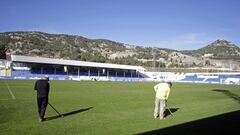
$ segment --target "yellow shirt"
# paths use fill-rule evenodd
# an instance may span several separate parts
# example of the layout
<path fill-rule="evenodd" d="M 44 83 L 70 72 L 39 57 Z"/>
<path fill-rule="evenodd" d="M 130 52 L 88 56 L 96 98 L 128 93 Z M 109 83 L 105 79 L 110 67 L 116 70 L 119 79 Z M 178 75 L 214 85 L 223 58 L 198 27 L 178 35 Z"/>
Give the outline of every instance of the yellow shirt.
<path fill-rule="evenodd" d="M 154 89 L 156 93 L 156 97 L 163 100 L 167 100 L 170 92 L 170 87 L 168 83 L 160 83 L 156 85 L 155 84 Z"/>

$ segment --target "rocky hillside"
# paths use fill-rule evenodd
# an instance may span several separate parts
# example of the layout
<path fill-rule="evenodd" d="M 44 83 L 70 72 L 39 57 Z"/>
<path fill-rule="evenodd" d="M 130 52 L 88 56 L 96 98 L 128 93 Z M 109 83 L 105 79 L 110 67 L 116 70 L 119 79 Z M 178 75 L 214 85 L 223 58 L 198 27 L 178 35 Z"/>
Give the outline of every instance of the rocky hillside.
<path fill-rule="evenodd" d="M 54 58 L 58 58 L 67 59 L 88 61 L 108 63 L 113 63 L 135 65 L 139 65 L 147 67 L 151 67 L 153 64 L 157 67 L 202 67 L 208 65 L 216 66 L 220 67 L 225 63 L 220 61 L 228 60 L 230 59 L 236 61 L 240 59 L 240 49 L 235 45 L 225 40 L 218 40 L 207 46 L 203 48 L 197 50 L 189 51 L 180 51 L 162 48 L 151 48 L 138 46 L 128 45 L 108 40 L 102 39 L 89 39 L 84 37 L 78 36 L 59 34 L 51 34 L 40 32 L 7 32 L 3 33 L 0 33 L 0 57 L 4 57 L 5 52 L 18 55 L 39 56 Z"/>
<path fill-rule="evenodd" d="M 240 48 L 238 47 L 234 44 L 228 41 L 224 40 L 216 40 L 216 41 L 207 46 L 203 48 L 201 48 L 197 50 L 191 51 L 187 51 L 185 52 L 186 54 L 198 57 L 201 56 L 209 57 L 213 59 L 229 60 L 240 61 Z"/>

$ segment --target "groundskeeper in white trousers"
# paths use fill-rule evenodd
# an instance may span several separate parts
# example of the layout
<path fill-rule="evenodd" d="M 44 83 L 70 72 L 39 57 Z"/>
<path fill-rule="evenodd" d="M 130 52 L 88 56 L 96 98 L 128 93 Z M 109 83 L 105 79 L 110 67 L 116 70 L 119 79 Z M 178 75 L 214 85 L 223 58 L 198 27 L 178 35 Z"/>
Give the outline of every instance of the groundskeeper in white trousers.
<path fill-rule="evenodd" d="M 169 82 L 165 83 L 160 83 L 154 86 L 154 89 L 156 93 L 155 100 L 154 118 L 157 118 L 159 115 L 159 118 L 160 120 L 164 118 L 164 114 L 166 103 L 166 101 L 168 98 L 172 84 Z"/>

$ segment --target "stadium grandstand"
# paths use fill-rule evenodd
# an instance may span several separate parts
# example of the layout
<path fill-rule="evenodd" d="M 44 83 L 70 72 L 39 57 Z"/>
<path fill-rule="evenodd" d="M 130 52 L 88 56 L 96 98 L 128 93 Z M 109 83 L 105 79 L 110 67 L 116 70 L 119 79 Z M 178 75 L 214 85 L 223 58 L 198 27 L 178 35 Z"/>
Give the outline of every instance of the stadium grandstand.
<path fill-rule="evenodd" d="M 39 79 L 46 75 L 48 75 L 51 80 L 83 80 L 106 81 L 170 81 L 174 82 L 197 83 L 202 83 L 225 84 L 231 84 L 240 85 L 240 72 L 219 72 L 215 73 L 203 72 L 192 72 L 188 73 L 178 72 L 156 72 L 146 71 L 146 69 L 140 66 L 122 65 L 118 64 L 102 63 L 81 61 L 71 60 L 57 59 L 41 57 L 24 56 L 16 55 L 9 55 L 6 60 L 0 60 L 0 79 Z"/>
<path fill-rule="evenodd" d="M 175 82 L 194 83 L 203 83 L 220 84 L 227 84 L 240 85 L 240 72 L 227 72 L 209 73 L 186 73 L 168 72 L 146 72 L 147 76 L 154 79 L 154 80 L 161 81 L 170 81 Z"/>
<path fill-rule="evenodd" d="M 39 57 L 24 56 L 16 55 L 11 55 L 7 57 L 8 61 L 2 59 L 1 67 L 2 67 L 1 71 L 1 75 L 0 75 L 2 79 L 39 79 L 46 75 L 48 75 L 51 80 L 98 80 L 121 81 L 140 81 L 144 78 L 144 74 L 140 73 L 146 70 L 142 67 L 138 66 L 123 65 L 117 64 L 102 63 L 92 62 L 80 61 L 70 60 L 58 59 Z"/>

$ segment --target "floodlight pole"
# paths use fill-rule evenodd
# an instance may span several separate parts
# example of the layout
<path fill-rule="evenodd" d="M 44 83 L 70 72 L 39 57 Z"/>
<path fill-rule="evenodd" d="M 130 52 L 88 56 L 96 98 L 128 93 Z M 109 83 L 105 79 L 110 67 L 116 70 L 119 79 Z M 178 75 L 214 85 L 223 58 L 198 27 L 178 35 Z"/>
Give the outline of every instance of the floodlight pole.
<path fill-rule="evenodd" d="M 154 46 L 152 49 L 153 60 L 152 63 L 152 68 L 155 73 L 156 69 L 156 54 Z"/>

